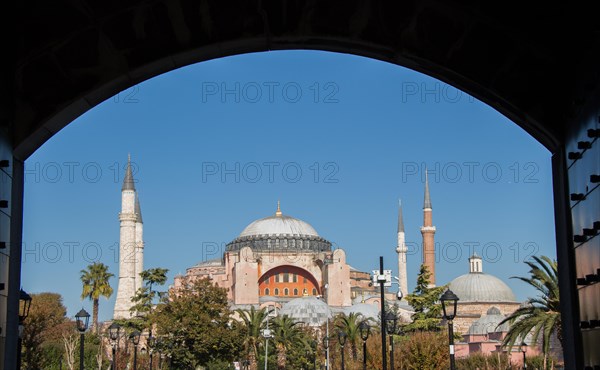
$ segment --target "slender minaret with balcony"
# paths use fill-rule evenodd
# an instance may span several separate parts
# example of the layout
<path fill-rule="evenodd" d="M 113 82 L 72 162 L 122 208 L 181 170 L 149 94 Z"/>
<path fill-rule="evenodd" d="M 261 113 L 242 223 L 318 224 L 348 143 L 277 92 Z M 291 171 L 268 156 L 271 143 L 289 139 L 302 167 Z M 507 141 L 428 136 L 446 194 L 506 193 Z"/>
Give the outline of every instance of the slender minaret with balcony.
<path fill-rule="evenodd" d="M 406 297 L 408 293 L 407 282 L 407 259 L 406 261 L 407 248 L 405 242 L 405 233 L 403 220 L 402 207 L 401 201 L 399 201 L 398 217 L 397 240 L 397 244 L 396 251 L 398 255 L 398 270 L 399 288 L 402 293 L 402 297 Z"/>
<path fill-rule="evenodd" d="M 426 169 L 425 176 L 425 190 L 423 210 L 424 216 L 423 227 L 422 225 L 421 230 L 423 241 L 423 263 L 428 269 L 430 273 L 430 286 L 435 286 L 436 279 L 435 278 L 435 246 L 434 237 L 436 229 L 432 222 L 432 208 L 429 189 L 428 176 Z"/>
<path fill-rule="evenodd" d="M 143 236 L 141 212 L 133 178 L 131 166 L 131 161 L 129 156 L 124 181 L 122 187 L 121 201 L 122 207 L 119 214 L 120 226 L 119 267 L 119 272 L 117 294 L 113 316 L 114 319 L 131 318 L 130 309 L 132 306 L 131 298 L 135 295 L 136 289 L 141 286 L 141 279 L 138 274 L 143 270 Z"/>

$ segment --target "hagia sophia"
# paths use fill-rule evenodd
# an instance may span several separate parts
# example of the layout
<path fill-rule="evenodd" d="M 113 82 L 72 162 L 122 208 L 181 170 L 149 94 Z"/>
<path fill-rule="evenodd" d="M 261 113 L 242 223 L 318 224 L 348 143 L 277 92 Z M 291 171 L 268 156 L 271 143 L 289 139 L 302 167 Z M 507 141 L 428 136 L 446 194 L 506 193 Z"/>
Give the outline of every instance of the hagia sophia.
<path fill-rule="evenodd" d="M 377 319 L 380 302 L 379 286 L 373 286 L 370 272 L 358 271 L 350 265 L 351 254 L 342 249 L 332 249 L 332 243 L 321 235 L 307 222 L 283 213 L 279 201 L 275 213 L 251 222 L 228 243 L 221 258 L 203 261 L 188 268 L 184 274 L 176 276 L 170 289 L 173 293 L 195 279 L 208 278 L 218 286 L 227 289 L 231 309 L 272 306 L 296 320 L 312 326 L 320 325 L 337 314 L 354 312 Z M 467 273 L 457 277 L 447 285 L 459 298 L 457 316 L 454 322 L 456 331 L 463 335 L 463 341 L 456 345 L 457 356 L 466 356 L 473 352 L 492 353 L 505 350 L 500 345 L 508 329 L 507 325 L 498 327 L 498 323 L 507 315 L 515 311 L 522 303 L 517 301 L 511 288 L 499 278 L 485 273 L 482 258 L 474 253 L 465 264 Z M 121 252 L 117 297 L 113 318 L 130 318 L 131 297 L 141 283 L 138 275 L 143 269 L 144 248 L 141 210 L 130 167 L 128 166 L 122 189 L 122 209 L 119 215 Z M 420 229 L 423 243 L 422 260 L 409 262 L 426 265 L 431 273 L 431 285 L 435 285 L 435 236 L 436 228 L 433 224 L 431 199 L 428 180 L 426 175 L 423 208 L 423 225 Z M 403 296 L 407 295 L 407 254 L 402 208 L 399 204 L 397 236 L 397 281 Z M 408 322 L 413 311 L 404 298 L 398 302 L 395 291 L 386 293 L 386 300 L 391 305 L 396 305 L 401 318 Z M 133 254 L 136 258 L 123 258 Z"/>

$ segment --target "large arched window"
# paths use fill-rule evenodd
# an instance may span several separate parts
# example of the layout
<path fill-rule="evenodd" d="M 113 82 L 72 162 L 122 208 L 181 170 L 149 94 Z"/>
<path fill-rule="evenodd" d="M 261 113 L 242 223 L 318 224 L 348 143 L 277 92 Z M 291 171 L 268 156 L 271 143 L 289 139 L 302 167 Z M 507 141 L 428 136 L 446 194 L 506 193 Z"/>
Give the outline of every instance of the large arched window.
<path fill-rule="evenodd" d="M 264 294 L 268 296 L 270 292 L 269 289 L 270 288 L 266 288 L 264 292 L 266 292 Z"/>

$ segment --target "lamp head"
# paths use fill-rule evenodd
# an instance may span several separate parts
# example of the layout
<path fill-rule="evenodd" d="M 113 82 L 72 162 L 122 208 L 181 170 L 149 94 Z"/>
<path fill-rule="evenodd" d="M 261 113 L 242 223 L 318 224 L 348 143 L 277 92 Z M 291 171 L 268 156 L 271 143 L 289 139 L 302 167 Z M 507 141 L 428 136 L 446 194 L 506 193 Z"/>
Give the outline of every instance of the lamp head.
<path fill-rule="evenodd" d="M 136 330 L 130 334 L 129 338 L 136 347 L 139 343 L 141 333 L 140 332 Z"/>
<path fill-rule="evenodd" d="M 440 300 L 442 304 L 444 318 L 449 321 L 453 320 L 456 315 L 457 303 L 459 299 L 449 288 L 441 297 Z"/>
<path fill-rule="evenodd" d="M 76 320 L 77 329 L 82 333 L 86 331 L 88 327 L 89 322 L 90 314 L 82 308 L 75 316 Z"/>
<path fill-rule="evenodd" d="M 26 318 L 28 316 L 32 300 L 32 297 L 27 293 L 24 290 L 20 289 L 19 300 L 19 322 L 22 323 Z"/>
<path fill-rule="evenodd" d="M 370 325 L 366 322 L 368 321 L 362 321 L 359 325 L 359 329 L 361 338 L 364 342 L 365 341 L 368 339 L 370 332 Z"/>
<path fill-rule="evenodd" d="M 337 334 L 338 336 L 338 340 L 341 347 L 344 347 L 346 340 L 346 333 L 341 330 L 339 330 Z"/>
<path fill-rule="evenodd" d="M 114 322 L 108 327 L 108 331 L 110 340 L 114 342 L 118 340 L 120 333 L 120 325 L 115 322 Z"/>

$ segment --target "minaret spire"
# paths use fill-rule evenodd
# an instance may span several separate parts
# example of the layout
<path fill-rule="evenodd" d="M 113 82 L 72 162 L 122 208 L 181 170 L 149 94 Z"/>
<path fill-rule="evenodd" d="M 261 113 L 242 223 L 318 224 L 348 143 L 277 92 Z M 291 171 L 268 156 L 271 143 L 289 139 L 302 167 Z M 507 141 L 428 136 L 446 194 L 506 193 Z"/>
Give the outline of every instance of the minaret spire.
<path fill-rule="evenodd" d="M 125 175 L 122 188 L 122 191 L 127 190 L 131 190 L 135 191 L 135 186 L 131 168 L 131 157 L 129 153 L 128 155 L 128 161 Z"/>
<path fill-rule="evenodd" d="M 398 254 L 398 272 L 399 288 L 402 293 L 402 297 L 406 297 L 408 293 L 407 284 L 407 258 L 406 260 L 407 248 L 405 242 L 405 236 L 403 219 L 402 208 L 401 200 L 399 200 L 398 217 L 397 245 L 396 250 Z"/>
<path fill-rule="evenodd" d="M 426 209 L 430 209 L 432 208 L 431 203 L 429 188 L 428 177 L 428 172 L 426 168 L 425 173 L 425 186 L 424 203 L 423 208 Z"/>

